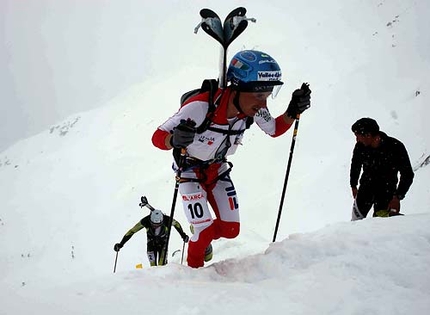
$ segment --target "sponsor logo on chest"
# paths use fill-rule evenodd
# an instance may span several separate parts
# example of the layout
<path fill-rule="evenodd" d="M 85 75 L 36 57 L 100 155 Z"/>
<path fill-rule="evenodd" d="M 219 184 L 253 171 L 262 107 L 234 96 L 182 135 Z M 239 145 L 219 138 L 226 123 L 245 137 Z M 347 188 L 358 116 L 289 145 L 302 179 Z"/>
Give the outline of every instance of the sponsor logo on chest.
<path fill-rule="evenodd" d="M 198 140 L 199 142 L 204 143 L 205 143 L 210 146 L 214 143 L 215 139 L 214 137 L 209 137 L 202 135 L 201 135 Z"/>

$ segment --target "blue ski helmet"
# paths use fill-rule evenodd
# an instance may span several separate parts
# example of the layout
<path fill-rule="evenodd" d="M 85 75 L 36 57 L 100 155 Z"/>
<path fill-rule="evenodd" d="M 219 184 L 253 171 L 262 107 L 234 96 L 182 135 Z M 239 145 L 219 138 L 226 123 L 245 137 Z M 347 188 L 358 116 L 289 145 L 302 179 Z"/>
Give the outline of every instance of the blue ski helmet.
<path fill-rule="evenodd" d="M 281 80 L 282 76 L 281 70 L 277 62 L 269 55 L 263 52 L 254 50 L 243 50 L 245 51 L 238 52 L 232 59 L 228 68 L 227 75 L 227 80 L 231 82 L 231 86 L 233 89 L 245 92 L 272 92 L 276 86 L 278 87 L 277 92 L 283 83 Z"/>

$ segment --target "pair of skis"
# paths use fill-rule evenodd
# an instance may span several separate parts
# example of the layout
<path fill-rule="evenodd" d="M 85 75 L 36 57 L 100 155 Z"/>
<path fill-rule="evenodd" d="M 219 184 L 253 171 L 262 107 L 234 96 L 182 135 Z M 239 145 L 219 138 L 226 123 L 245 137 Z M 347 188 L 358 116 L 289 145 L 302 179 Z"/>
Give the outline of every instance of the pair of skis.
<path fill-rule="evenodd" d="M 256 18 L 247 18 L 246 15 L 247 10 L 243 7 L 238 7 L 229 13 L 223 23 L 217 14 L 212 10 L 205 8 L 200 11 L 200 16 L 202 17 L 202 21 L 198 24 L 194 30 L 194 33 L 197 33 L 199 28 L 201 28 L 209 35 L 221 44 L 220 69 L 219 84 L 221 88 L 226 88 L 227 51 L 230 44 L 245 30 L 248 25 L 248 21 L 256 23 Z"/>

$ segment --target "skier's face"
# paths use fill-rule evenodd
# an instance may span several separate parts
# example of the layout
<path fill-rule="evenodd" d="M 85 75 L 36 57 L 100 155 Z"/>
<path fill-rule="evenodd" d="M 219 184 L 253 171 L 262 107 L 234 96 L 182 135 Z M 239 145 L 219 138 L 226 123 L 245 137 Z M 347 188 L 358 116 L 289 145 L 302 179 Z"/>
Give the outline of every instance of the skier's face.
<path fill-rule="evenodd" d="M 371 134 L 364 134 L 364 135 L 359 133 L 355 133 L 356 139 L 357 142 L 361 143 L 365 146 L 369 146 L 371 145 L 373 141 L 373 136 L 372 138 Z"/>
<path fill-rule="evenodd" d="M 241 92 L 239 98 L 239 103 L 244 114 L 248 116 L 252 117 L 262 108 L 266 108 L 267 106 L 267 99 L 271 94 L 271 92 L 256 92 L 258 93 L 252 92 Z"/>

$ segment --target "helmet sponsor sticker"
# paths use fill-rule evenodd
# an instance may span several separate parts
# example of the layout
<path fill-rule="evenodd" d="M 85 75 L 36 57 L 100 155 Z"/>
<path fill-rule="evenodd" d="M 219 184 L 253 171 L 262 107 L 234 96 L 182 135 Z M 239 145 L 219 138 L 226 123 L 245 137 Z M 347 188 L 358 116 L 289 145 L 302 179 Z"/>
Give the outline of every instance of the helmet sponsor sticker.
<path fill-rule="evenodd" d="M 240 53 L 240 55 L 242 58 L 251 62 L 253 62 L 257 60 L 257 57 L 254 52 L 250 51 L 244 51 Z"/>
<path fill-rule="evenodd" d="M 282 76 L 282 75 L 281 71 L 258 71 L 257 76 L 257 80 L 260 81 L 280 81 Z"/>
<path fill-rule="evenodd" d="M 277 64 L 277 62 L 273 59 L 264 59 L 266 60 L 261 60 L 260 59 L 259 64 L 270 63 Z"/>
<path fill-rule="evenodd" d="M 235 59 L 232 60 L 231 65 L 232 66 L 239 69 L 244 70 L 248 70 L 249 68 L 249 66 L 243 63 L 239 60 L 235 58 Z"/>

